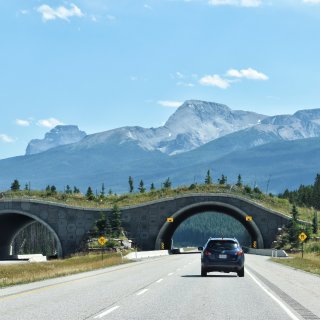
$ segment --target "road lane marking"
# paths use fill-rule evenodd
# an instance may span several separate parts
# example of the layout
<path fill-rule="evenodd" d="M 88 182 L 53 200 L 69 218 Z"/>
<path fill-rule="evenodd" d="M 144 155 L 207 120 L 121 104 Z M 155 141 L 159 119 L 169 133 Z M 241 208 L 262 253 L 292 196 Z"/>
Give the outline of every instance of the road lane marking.
<path fill-rule="evenodd" d="M 182 268 L 177 268 L 176 271 L 180 271 L 181 269 Z"/>
<path fill-rule="evenodd" d="M 174 273 L 173 274 L 172 272 L 168 274 L 168 276 L 172 276 Z"/>
<path fill-rule="evenodd" d="M 115 306 L 109 309 L 94 317 L 94 319 L 100 319 L 114 311 L 120 307 L 121 306 Z"/>
<path fill-rule="evenodd" d="M 253 276 L 248 270 L 249 269 L 245 269 L 247 274 L 251 277 L 254 282 L 267 294 L 276 302 L 280 305 L 280 306 L 287 314 L 292 320 L 299 320 L 299 318 L 293 314 L 285 304 L 274 295 Z"/>
<path fill-rule="evenodd" d="M 162 277 L 161 279 L 157 280 L 156 283 L 159 283 L 163 281 Z"/>
<path fill-rule="evenodd" d="M 144 289 L 140 291 L 136 294 L 138 296 L 143 294 L 149 290 L 150 289 Z"/>

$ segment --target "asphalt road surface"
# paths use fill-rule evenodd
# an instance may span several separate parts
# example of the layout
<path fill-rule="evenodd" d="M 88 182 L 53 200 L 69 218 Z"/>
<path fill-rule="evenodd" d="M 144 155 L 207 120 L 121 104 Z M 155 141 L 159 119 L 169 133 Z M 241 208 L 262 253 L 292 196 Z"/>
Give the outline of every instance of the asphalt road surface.
<path fill-rule="evenodd" d="M 244 278 L 237 277 L 235 273 L 209 273 L 207 278 L 200 277 L 200 254 L 182 254 L 151 259 L 92 272 L 3 289 L 0 290 L 0 320 L 59 319 L 110 319 L 114 320 L 155 319 L 223 319 L 264 319 L 320 319 L 320 277 L 315 276 L 276 264 L 261 256 L 246 255 L 246 269 Z"/>

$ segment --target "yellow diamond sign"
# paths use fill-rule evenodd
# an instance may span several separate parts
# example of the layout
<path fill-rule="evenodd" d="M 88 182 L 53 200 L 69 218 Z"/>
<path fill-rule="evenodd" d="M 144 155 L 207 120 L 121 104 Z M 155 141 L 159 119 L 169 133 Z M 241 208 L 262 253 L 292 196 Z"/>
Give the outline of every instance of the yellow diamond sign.
<path fill-rule="evenodd" d="M 299 234 L 299 238 L 301 241 L 305 241 L 307 237 L 307 235 L 303 232 Z"/>
<path fill-rule="evenodd" d="M 102 236 L 98 238 L 98 243 L 102 246 L 104 246 L 107 241 L 108 240 L 104 237 Z"/>
<path fill-rule="evenodd" d="M 166 220 L 167 222 L 171 223 L 175 220 L 171 217 L 168 217 Z"/>
<path fill-rule="evenodd" d="M 246 217 L 246 221 L 252 221 L 253 220 L 252 216 L 247 215 Z"/>

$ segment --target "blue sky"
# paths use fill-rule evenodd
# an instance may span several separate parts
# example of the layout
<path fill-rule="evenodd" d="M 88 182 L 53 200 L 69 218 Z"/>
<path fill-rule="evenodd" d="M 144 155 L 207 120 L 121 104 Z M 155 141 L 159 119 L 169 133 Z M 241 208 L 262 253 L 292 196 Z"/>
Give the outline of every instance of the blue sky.
<path fill-rule="evenodd" d="M 225 103 L 233 109 L 249 110 L 268 115 L 294 113 L 298 109 L 320 108 L 320 0 L 88 0 L 58 1 L 21 0 L 11 1 L 0 0 L 0 38 L 1 42 L 0 59 L 0 159 L 23 154 L 29 141 L 34 138 L 41 138 L 56 124 L 75 124 L 89 134 L 127 125 L 137 125 L 148 128 L 161 126 L 175 110 L 180 103 L 188 99 L 197 99 Z"/>

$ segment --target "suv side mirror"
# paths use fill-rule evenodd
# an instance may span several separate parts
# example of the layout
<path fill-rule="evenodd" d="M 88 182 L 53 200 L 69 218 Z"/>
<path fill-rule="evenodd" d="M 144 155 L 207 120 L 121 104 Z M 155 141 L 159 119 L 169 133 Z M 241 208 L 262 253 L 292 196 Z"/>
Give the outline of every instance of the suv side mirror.
<path fill-rule="evenodd" d="M 203 247 L 198 247 L 199 252 L 200 251 L 203 251 Z"/>

